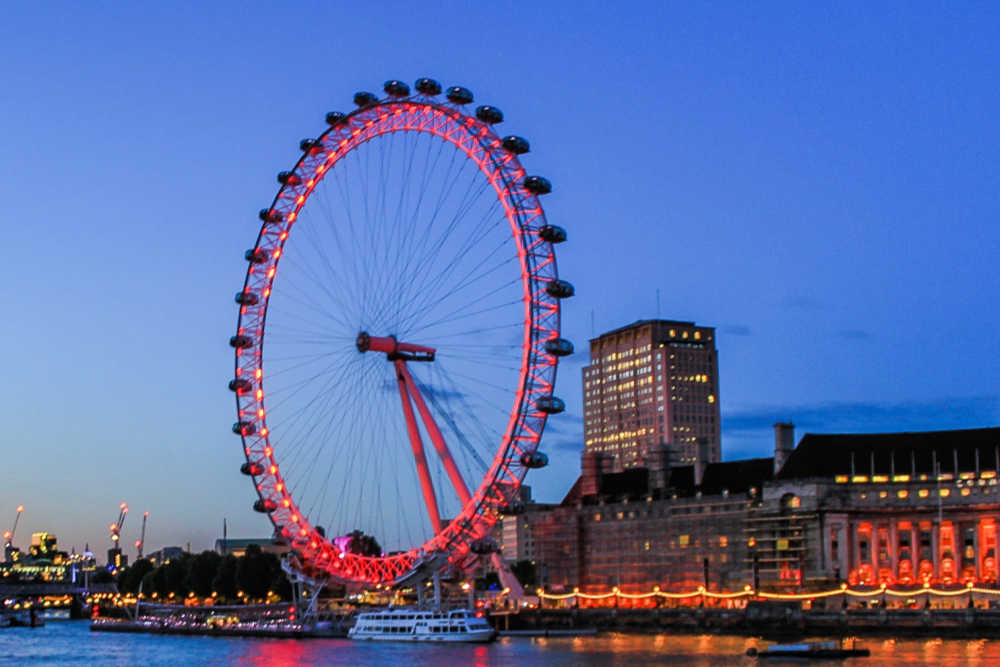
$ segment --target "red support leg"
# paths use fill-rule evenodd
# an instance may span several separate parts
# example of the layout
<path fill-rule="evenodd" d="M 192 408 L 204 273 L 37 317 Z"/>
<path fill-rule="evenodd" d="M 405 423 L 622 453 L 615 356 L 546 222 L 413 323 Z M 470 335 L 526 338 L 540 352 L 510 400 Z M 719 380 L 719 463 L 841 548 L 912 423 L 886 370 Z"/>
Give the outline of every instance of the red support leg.
<path fill-rule="evenodd" d="M 426 506 L 428 511 L 432 528 L 436 534 L 441 532 L 442 528 L 440 515 L 435 496 L 434 491 L 422 442 L 408 394 L 406 384 L 409 377 L 404 360 L 398 359 L 393 362 L 395 367 L 402 406 L 407 425 L 410 440 Z"/>
<path fill-rule="evenodd" d="M 452 457 L 441 432 L 429 411 L 424 400 L 407 369 L 405 363 L 397 360 L 398 367 L 411 396 L 419 411 L 428 433 L 460 500 L 463 508 L 470 502 L 471 496 L 465 483 Z"/>

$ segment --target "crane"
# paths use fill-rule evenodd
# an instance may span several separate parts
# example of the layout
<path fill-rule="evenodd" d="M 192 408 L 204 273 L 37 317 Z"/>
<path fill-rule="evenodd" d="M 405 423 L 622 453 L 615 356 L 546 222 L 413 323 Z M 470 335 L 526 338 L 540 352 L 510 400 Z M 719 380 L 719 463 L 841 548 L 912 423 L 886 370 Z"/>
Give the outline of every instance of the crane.
<path fill-rule="evenodd" d="M 120 534 L 124 524 L 128 511 L 128 507 L 126 502 L 122 502 L 120 505 L 120 512 L 117 522 L 110 524 L 109 529 L 111 532 L 111 539 L 113 543 L 113 548 L 117 547 L 120 539 Z"/>
<path fill-rule="evenodd" d="M 4 553 L 5 561 L 9 562 L 11 559 L 12 553 L 14 549 L 13 544 L 14 537 L 20 516 L 24 509 L 23 504 L 16 507 L 16 515 L 11 530 L 3 532 L 3 537 L 5 542 Z"/>
<path fill-rule="evenodd" d="M 143 552 L 146 528 L 147 521 L 149 514 L 147 510 L 143 515 L 143 519 L 140 539 L 135 542 L 135 546 L 137 549 L 137 560 L 142 559 L 143 557 Z"/>
<path fill-rule="evenodd" d="M 124 565 L 120 545 L 119 547 L 120 536 L 128 511 L 128 507 L 126 502 L 122 502 L 119 507 L 120 510 L 118 520 L 108 526 L 111 533 L 112 548 L 108 550 L 108 569 L 115 573 Z"/>

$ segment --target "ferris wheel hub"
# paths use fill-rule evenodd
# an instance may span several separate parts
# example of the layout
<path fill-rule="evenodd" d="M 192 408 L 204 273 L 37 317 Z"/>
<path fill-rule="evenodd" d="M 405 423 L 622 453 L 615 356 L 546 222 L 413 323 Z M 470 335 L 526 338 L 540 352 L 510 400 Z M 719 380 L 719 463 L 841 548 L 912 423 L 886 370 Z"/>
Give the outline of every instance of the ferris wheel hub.
<path fill-rule="evenodd" d="M 369 351 L 386 353 L 388 361 L 423 361 L 427 362 L 434 361 L 436 350 L 432 348 L 398 341 L 395 336 L 379 337 L 370 336 L 367 332 L 363 331 L 358 334 L 355 343 L 359 352 L 364 353 Z"/>

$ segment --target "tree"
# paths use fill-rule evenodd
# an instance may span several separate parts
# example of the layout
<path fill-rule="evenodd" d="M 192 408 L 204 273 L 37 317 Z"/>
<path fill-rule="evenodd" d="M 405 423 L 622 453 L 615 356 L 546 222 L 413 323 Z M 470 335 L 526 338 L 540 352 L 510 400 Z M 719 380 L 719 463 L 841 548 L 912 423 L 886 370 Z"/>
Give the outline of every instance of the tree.
<path fill-rule="evenodd" d="M 172 559 L 163 565 L 166 590 L 167 594 L 173 593 L 178 597 L 182 597 L 186 596 L 188 589 L 187 583 L 190 564 L 192 559 L 188 554 L 177 558 Z"/>
<path fill-rule="evenodd" d="M 120 573 L 119 578 L 118 587 L 120 591 L 128 593 L 137 593 L 141 582 L 147 573 L 151 572 L 154 568 L 153 564 L 147 559 L 143 558 L 138 560 Z"/>
<path fill-rule="evenodd" d="M 349 533 L 350 540 L 347 546 L 347 551 L 351 553 L 363 556 L 374 557 L 381 556 L 382 552 L 382 548 L 374 537 L 365 534 L 360 530 L 356 530 Z"/>
<path fill-rule="evenodd" d="M 223 559 L 221 555 L 214 551 L 206 550 L 195 556 L 191 560 L 188 575 L 188 588 L 201 598 L 210 596 L 213 591 L 213 583 Z"/>
<path fill-rule="evenodd" d="M 282 570 L 280 560 L 274 553 L 265 553 L 265 557 L 267 560 L 270 573 L 270 589 L 283 600 L 290 600 L 292 597 L 292 589 L 285 572 Z"/>
<path fill-rule="evenodd" d="M 215 592 L 224 599 L 235 599 L 238 590 L 237 577 L 237 559 L 230 554 L 223 557 L 220 563 L 215 576 L 212 582 L 212 587 Z"/>
<path fill-rule="evenodd" d="M 271 585 L 272 574 L 268 561 L 258 545 L 252 544 L 247 547 L 244 555 L 239 561 L 237 567 L 236 578 L 240 589 L 250 598 L 263 598 Z"/>

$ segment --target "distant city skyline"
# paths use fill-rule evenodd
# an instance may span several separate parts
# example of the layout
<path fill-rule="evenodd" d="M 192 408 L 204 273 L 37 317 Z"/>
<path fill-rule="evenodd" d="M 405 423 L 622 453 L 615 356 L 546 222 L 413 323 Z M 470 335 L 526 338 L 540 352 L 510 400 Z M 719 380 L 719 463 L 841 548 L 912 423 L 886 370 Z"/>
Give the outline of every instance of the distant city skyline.
<path fill-rule="evenodd" d="M 723 460 L 768 454 L 775 421 L 794 421 L 798 434 L 972 428 L 1000 424 L 1000 359 L 993 353 L 1000 317 L 992 302 L 1000 282 L 994 263 L 1000 249 L 996 64 L 1000 8 L 992 6 L 697 6 L 652 2 L 625 3 L 610 14 L 602 3 L 544 4 L 538 7 L 451 4 L 435 9 L 391 2 L 378 11 L 308 2 L 293 9 L 218 3 L 205 7 L 10 6 L 5 10 L 5 105 L 0 106 L 6 253 L 0 295 L 7 311 L 1 331 L 4 483 L 0 484 L 0 528 L 8 529 L 18 504 L 25 505 L 16 543 L 44 530 L 57 535 L 61 548 L 105 553 L 120 501 L 133 508 L 121 539 L 132 559 L 142 511 L 150 511 L 145 550 L 174 545 L 210 549 L 227 519 L 232 537 L 266 537 L 271 524 L 250 508 L 256 494 L 244 475 L 230 391 L 235 303 L 259 221 L 256 216 L 278 190 L 274 174 L 295 164 L 301 139 L 323 130 L 326 111 L 351 109 L 353 92 L 425 76 L 471 89 L 478 103 L 500 105 L 506 118 L 499 129 L 531 141 L 526 163 L 553 183 L 545 214 L 570 234 L 558 253 L 559 273 L 577 288 L 563 310 L 563 334 L 578 350 L 562 362 L 555 392 L 566 401 L 566 413 L 551 419 L 541 446 L 552 462 L 526 479 L 540 500 L 559 500 L 578 475 L 583 442 L 581 375 L 588 338 L 637 320 L 661 317 L 716 326 Z"/>

